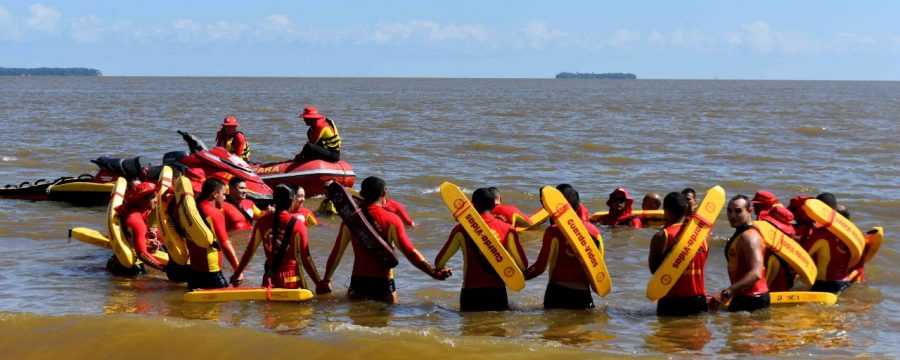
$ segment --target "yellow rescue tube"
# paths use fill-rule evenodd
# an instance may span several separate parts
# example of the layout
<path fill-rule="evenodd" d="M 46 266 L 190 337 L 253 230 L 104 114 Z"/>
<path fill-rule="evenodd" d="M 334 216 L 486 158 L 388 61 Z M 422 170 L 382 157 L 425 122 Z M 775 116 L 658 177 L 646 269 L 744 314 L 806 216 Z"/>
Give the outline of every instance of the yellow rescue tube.
<path fill-rule="evenodd" d="M 474 208 L 468 199 L 457 186 L 449 182 L 443 182 L 440 187 L 442 199 L 446 206 L 472 239 L 485 259 L 489 263 L 504 282 L 511 290 L 518 291 L 524 288 L 525 282 L 523 273 L 499 240 L 495 232 L 491 230 Z"/>
<path fill-rule="evenodd" d="M 119 263 L 127 268 L 132 268 L 135 264 L 135 255 L 131 246 L 127 242 L 121 227 L 121 220 L 116 208 L 123 204 L 125 192 L 127 187 L 127 183 L 124 177 L 119 177 L 116 181 L 113 189 L 111 193 L 107 212 L 108 220 L 109 243 Z"/>
<path fill-rule="evenodd" d="M 664 214 L 664 210 L 632 210 L 632 214 L 637 215 L 641 219 L 642 223 L 646 220 L 648 221 L 648 224 L 659 224 L 665 221 Z M 594 213 L 590 216 L 590 222 L 598 222 L 601 218 L 609 213 L 607 209 L 606 211 L 598 211 Z"/>
<path fill-rule="evenodd" d="M 547 186 L 541 189 L 541 197 L 544 208 L 550 215 L 573 249 L 578 253 L 578 257 L 594 291 L 602 297 L 609 293 L 612 285 L 608 270 L 603 258 L 604 254 L 602 238 L 598 237 L 598 247 L 594 242 L 581 219 L 570 205 L 561 192 L 553 187 Z"/>
<path fill-rule="evenodd" d="M 708 190 L 697 210 L 696 214 L 688 218 L 676 240 L 674 245 L 663 260 L 647 284 L 646 297 L 651 300 L 658 300 L 667 294 L 681 276 L 708 236 L 712 226 L 715 222 L 725 202 L 725 190 L 720 186 L 716 186 Z"/>
<path fill-rule="evenodd" d="M 183 300 L 189 302 L 213 302 L 236 301 L 304 301 L 313 298 L 313 294 L 310 290 L 304 289 L 256 288 L 225 288 L 221 289 L 201 289 L 188 292 L 183 295 Z"/>
<path fill-rule="evenodd" d="M 863 263 L 868 263 L 875 255 L 879 250 L 883 241 L 884 233 L 884 229 L 881 227 L 874 227 L 868 231 L 866 235 L 866 245 L 862 259 Z"/>
<path fill-rule="evenodd" d="M 168 209 L 175 199 L 173 193 L 173 172 L 172 168 L 168 166 L 164 166 L 161 172 L 159 182 L 159 186 L 156 197 L 157 201 L 157 206 L 151 215 L 158 225 L 159 234 L 164 243 L 172 261 L 180 265 L 185 265 L 188 261 L 188 254 L 185 241 L 177 231 Z"/>
<path fill-rule="evenodd" d="M 531 222 L 530 224 L 522 224 L 516 227 L 516 231 L 520 232 L 528 230 L 535 229 L 541 224 L 551 217 L 546 210 L 542 208 L 530 216 Z"/>
<path fill-rule="evenodd" d="M 826 227 L 828 231 L 837 236 L 849 249 L 851 257 L 849 262 L 849 266 L 855 266 L 861 258 L 865 246 L 866 240 L 862 233 L 852 222 L 818 199 L 811 199 L 806 200 L 802 208 L 805 213 L 817 223 Z"/>
<path fill-rule="evenodd" d="M 197 206 L 197 202 L 189 179 L 185 176 L 181 176 L 175 181 L 174 185 L 175 196 L 173 200 L 176 202 L 175 209 L 179 223 L 185 232 L 189 240 L 201 248 L 209 248 L 214 241 L 214 235 L 200 215 Z"/>
<path fill-rule="evenodd" d="M 755 221 L 751 224 L 758 229 L 767 248 L 776 254 L 775 255 L 788 263 L 799 275 L 802 282 L 808 285 L 812 285 L 816 279 L 817 273 L 817 267 L 813 260 L 800 244 L 766 221 Z"/>
<path fill-rule="evenodd" d="M 831 305 L 836 304 L 838 298 L 835 294 L 827 292 L 797 291 L 788 291 L 786 292 L 770 292 L 770 304 L 774 305 L 781 304 L 793 304 L 816 303 Z"/>
<path fill-rule="evenodd" d="M 80 241 L 100 247 L 110 249 L 110 239 L 105 236 L 98 231 L 89 228 L 79 227 L 69 229 L 69 237 L 74 238 Z M 169 257 L 167 253 L 162 251 L 157 251 L 151 254 L 160 264 L 166 265 L 169 261 Z"/>

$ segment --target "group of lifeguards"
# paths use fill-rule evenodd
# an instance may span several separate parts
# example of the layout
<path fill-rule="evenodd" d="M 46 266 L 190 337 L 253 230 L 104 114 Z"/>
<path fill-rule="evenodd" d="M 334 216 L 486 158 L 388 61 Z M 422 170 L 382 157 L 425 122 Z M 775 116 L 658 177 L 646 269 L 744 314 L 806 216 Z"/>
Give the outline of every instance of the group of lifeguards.
<path fill-rule="evenodd" d="M 397 303 L 393 270 L 360 245 L 348 224 L 342 223 L 323 274 L 319 273 L 310 253 L 307 226 L 320 223 L 313 212 L 304 206 L 305 190 L 279 185 L 274 189 L 273 206 L 262 212 L 246 196 L 246 183 L 239 177 L 232 178 L 228 185 L 216 178 L 205 179 L 195 168 L 185 174 L 199 191 L 197 207 L 215 236 L 215 244 L 205 249 L 187 241 L 190 263 L 181 276 L 171 276 L 176 272 L 150 255 L 160 247 L 154 228 L 148 224 L 148 215 L 156 204 L 154 183 L 142 183 L 132 186 L 119 210 L 128 237 L 142 262 L 169 273 L 171 278 L 186 278 L 190 289 L 238 286 L 243 283 L 243 273 L 261 244 L 266 258 L 261 286 L 314 289 L 319 295 L 333 291 L 331 280 L 349 243 L 353 248 L 354 261 L 348 294 L 351 298 Z M 769 306 L 769 291 L 784 291 L 792 288 L 796 274 L 766 249 L 758 229 L 752 226 L 752 215 L 773 225 L 804 246 L 820 268 L 812 291 L 840 292 L 853 281 L 862 281 L 862 263 L 851 269 L 849 251 L 836 235 L 817 225 L 800 210 L 808 197 L 795 196 L 785 208 L 771 192 L 760 191 L 751 199 L 741 194 L 731 198 L 727 205 L 728 222 L 736 230 L 725 246 L 730 286 L 713 296 L 707 296 L 704 281 L 704 271 L 710 248 L 705 241 L 668 294 L 658 301 L 658 315 L 686 315 L 709 311 L 723 301 L 730 301 L 729 311 L 751 311 Z M 453 274 L 446 264 L 456 252 L 462 250 L 465 262 L 460 303 L 461 311 L 505 310 L 509 308 L 506 287 L 462 226 L 455 226 L 432 264 L 416 249 L 406 233 L 405 226 L 417 226 L 401 204 L 389 198 L 384 180 L 370 176 L 362 182 L 359 202 L 369 222 L 390 245 L 396 246 L 413 265 L 435 279 L 443 280 Z M 575 253 L 554 223 L 546 229 L 537 259 L 530 267 L 519 240 L 515 224 L 532 222 L 529 216 L 514 206 L 503 203 L 499 189 L 478 188 L 472 195 L 472 204 L 528 279 L 536 278 L 549 267 L 550 275 L 544 298 L 544 308 L 586 309 L 594 307 L 589 281 Z M 687 218 L 697 210 L 696 191 L 688 188 L 680 192 L 671 192 L 662 199 L 655 193 L 647 194 L 642 203 L 643 210 L 664 209 L 663 227 L 652 237 L 648 258 L 649 271 L 655 272 L 674 245 Z M 633 199 L 624 187 L 615 188 L 607 202 L 609 212 L 590 221 L 590 212 L 583 204 L 577 191 L 571 185 L 561 184 L 557 188 L 577 213 L 595 241 L 601 235 L 596 225 L 640 228 L 652 220 L 633 213 Z M 315 107 L 307 107 L 300 116 L 309 126 L 308 141 L 297 158 L 336 161 L 340 159 L 340 139 L 333 121 L 320 115 Z M 249 157 L 250 150 L 234 116 L 227 116 L 217 137 L 217 143 L 239 155 Z M 252 229 L 250 240 L 240 261 L 228 238 L 228 231 Z M 832 194 L 824 193 L 816 197 L 849 218 L 846 208 L 839 206 Z M 236 269 L 227 281 L 222 270 L 223 257 Z"/>

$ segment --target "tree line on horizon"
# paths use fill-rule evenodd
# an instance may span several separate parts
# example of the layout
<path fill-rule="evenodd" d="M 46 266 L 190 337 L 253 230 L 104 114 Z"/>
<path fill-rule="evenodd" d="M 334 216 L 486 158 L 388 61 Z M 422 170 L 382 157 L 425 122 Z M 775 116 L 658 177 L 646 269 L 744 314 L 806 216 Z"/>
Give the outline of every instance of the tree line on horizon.
<path fill-rule="evenodd" d="M 100 70 L 88 68 L 48 68 L 44 67 L 40 68 L 10 68 L 0 67 L 0 76 L 103 76 Z"/>
<path fill-rule="evenodd" d="M 637 75 L 630 73 L 583 73 L 575 72 L 577 73 L 561 72 L 554 77 L 560 79 L 637 79 Z"/>

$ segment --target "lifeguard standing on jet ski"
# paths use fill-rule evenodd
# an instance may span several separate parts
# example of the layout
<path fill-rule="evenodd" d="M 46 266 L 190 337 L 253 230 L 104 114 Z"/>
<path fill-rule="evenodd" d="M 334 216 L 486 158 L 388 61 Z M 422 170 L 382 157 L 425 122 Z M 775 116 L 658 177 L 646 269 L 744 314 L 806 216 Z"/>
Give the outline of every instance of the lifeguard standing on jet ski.
<path fill-rule="evenodd" d="M 319 113 L 316 107 L 308 106 L 304 110 L 298 117 L 304 119 L 309 129 L 307 133 L 308 141 L 304 146 L 300 154 L 296 156 L 295 161 L 301 161 L 322 160 L 330 162 L 338 162 L 340 159 L 340 152 L 341 140 L 334 122 L 330 119 L 326 118 Z"/>
<path fill-rule="evenodd" d="M 225 148 L 229 152 L 239 156 L 245 161 L 249 163 L 250 159 L 250 147 L 243 133 L 236 130 L 239 125 L 234 115 L 227 115 L 224 120 L 221 128 L 216 135 L 216 146 Z"/>

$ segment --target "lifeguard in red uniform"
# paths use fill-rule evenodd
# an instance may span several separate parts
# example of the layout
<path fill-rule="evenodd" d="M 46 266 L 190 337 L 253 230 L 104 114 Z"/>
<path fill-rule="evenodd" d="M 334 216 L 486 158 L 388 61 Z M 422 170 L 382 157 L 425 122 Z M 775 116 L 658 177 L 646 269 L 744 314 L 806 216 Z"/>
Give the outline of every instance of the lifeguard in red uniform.
<path fill-rule="evenodd" d="M 533 264 L 524 271 L 524 275 L 527 280 L 535 278 L 544 272 L 549 265 L 551 269 L 547 286 L 544 297 L 544 309 L 589 309 L 595 306 L 592 298 L 589 281 L 577 252 L 567 240 L 559 229 L 557 224 L 553 224 L 545 230 L 539 255 Z M 580 208 L 580 200 L 577 192 L 570 184 L 560 184 L 557 188 L 563 195 L 574 210 Z M 582 218 L 583 223 L 594 241 L 599 237 L 599 230 L 588 219 Z"/>
<path fill-rule="evenodd" d="M 342 223 L 326 265 L 326 272 L 322 281 L 321 289 L 317 289 L 318 294 L 332 291 L 331 279 L 349 243 L 353 247 L 354 261 L 348 294 L 351 299 L 372 300 L 393 304 L 397 304 L 397 295 L 394 279 L 394 272 L 392 268 L 377 259 L 375 254 L 361 245 L 346 223 Z M 448 269 L 435 269 L 414 246 L 408 237 L 403 223 L 399 216 L 383 207 L 386 188 L 385 181 L 377 177 L 368 177 L 362 183 L 360 193 L 364 200 L 361 206 L 371 224 L 387 243 L 392 246 L 396 245 L 398 249 L 415 267 L 435 279 L 443 280 L 451 274 Z"/>
<path fill-rule="evenodd" d="M 225 148 L 227 151 L 240 157 L 246 162 L 250 162 L 250 147 L 243 133 L 237 130 L 239 124 L 234 115 L 227 115 L 224 120 L 221 128 L 216 135 L 216 146 Z"/>
<path fill-rule="evenodd" d="M 309 128 L 307 134 L 308 141 L 303 147 L 301 153 L 294 159 L 299 161 L 324 160 L 330 162 L 338 162 L 340 158 L 341 139 L 334 121 L 323 116 L 319 113 L 316 107 L 308 106 L 304 110 L 298 117 L 303 119 Z"/>
<path fill-rule="evenodd" d="M 266 258 L 263 278 L 261 286 L 268 287 L 294 289 L 300 288 L 314 290 L 306 280 L 303 272 L 304 268 L 316 287 L 320 287 L 320 277 L 310 254 L 305 222 L 292 212 L 297 204 L 294 200 L 294 191 L 286 185 L 282 184 L 275 187 L 273 197 L 275 204 L 275 210 L 262 216 L 254 227 L 250 240 L 238 266 L 231 278 L 232 285 L 237 286 L 241 284 L 241 274 L 252 259 L 256 250 L 262 243 Z"/>
<path fill-rule="evenodd" d="M 293 200 L 293 204 L 292 209 L 293 215 L 298 216 L 298 219 L 302 221 L 309 226 L 316 226 L 320 224 L 319 220 L 310 209 L 306 208 L 304 205 L 306 197 L 305 196 L 305 190 L 302 186 L 298 186 L 295 193 Z"/>
<path fill-rule="evenodd" d="M 509 309 L 506 285 L 461 225 L 457 224 L 451 232 L 446 243 L 435 258 L 435 266 L 443 270 L 447 263 L 461 247 L 463 251 L 464 271 L 462 288 L 460 294 L 460 311 L 500 311 Z M 475 190 L 472 196 L 472 205 L 490 229 L 496 233 L 502 246 L 509 252 L 513 260 L 520 269 L 525 269 L 529 263 L 519 242 L 517 233 L 512 226 L 499 220 L 491 214 L 491 209 L 495 207 L 495 199 L 492 191 L 486 188 L 480 188 Z"/>
<path fill-rule="evenodd" d="M 491 212 L 493 216 L 502 221 L 513 226 L 528 227 L 533 223 L 530 217 L 515 206 L 507 204 L 503 204 L 502 200 L 502 196 L 498 188 L 494 187 L 487 188 L 491 192 L 495 199 L 495 205 Z"/>
<path fill-rule="evenodd" d="M 752 210 L 749 198 L 744 195 L 737 195 L 729 201 L 727 208 L 727 215 L 730 225 L 736 230 L 725 246 L 727 265 L 731 286 L 721 291 L 721 301 L 727 301 L 731 298 L 728 310 L 732 312 L 741 311 L 752 311 L 769 307 L 770 303 L 769 289 L 766 282 L 766 271 L 763 256 L 766 249 L 758 229 L 752 226 Z"/>
<path fill-rule="evenodd" d="M 658 300 L 657 309 L 657 316 L 685 316 L 708 311 L 704 279 L 705 264 L 708 256 L 708 243 L 704 241 L 681 275 L 667 294 Z M 663 201 L 665 219 L 664 228 L 658 231 L 651 241 L 648 262 L 651 273 L 655 273 L 669 252 L 675 247 L 677 237 L 680 232 L 690 205 L 686 197 L 681 193 L 673 192 L 666 195 Z"/>
<path fill-rule="evenodd" d="M 642 223 L 639 216 L 632 212 L 633 200 L 625 187 L 618 187 L 610 194 L 607 203 L 610 212 L 598 219 L 598 223 L 602 225 L 616 227 L 625 226 L 635 228 L 642 228 Z"/>
<path fill-rule="evenodd" d="M 158 262 L 151 254 L 161 248 L 157 236 L 156 229 L 148 227 L 148 214 L 157 207 L 156 192 L 156 186 L 151 182 L 143 182 L 136 185 L 126 195 L 124 204 L 119 206 L 116 210 L 122 220 L 122 228 L 125 235 L 140 260 L 149 266 L 161 271 L 165 271 L 165 265 Z"/>
<path fill-rule="evenodd" d="M 228 283 L 222 272 L 223 253 L 234 269 L 238 267 L 238 259 L 227 234 L 224 217 L 220 209 L 225 200 L 225 183 L 215 178 L 209 178 L 203 183 L 201 195 L 197 197 L 197 207 L 206 224 L 214 234 L 214 243 L 207 248 L 201 247 L 191 241 L 186 241 L 190 262 L 190 267 L 188 275 L 188 285 L 190 289 L 211 289 L 228 287 Z"/>
<path fill-rule="evenodd" d="M 251 229 L 255 219 L 261 216 L 261 210 L 256 207 L 254 202 L 246 197 L 247 191 L 246 181 L 243 177 L 235 176 L 229 180 L 228 192 L 225 201 L 222 206 L 222 211 L 226 221 L 226 227 L 227 231 L 243 230 Z"/>

